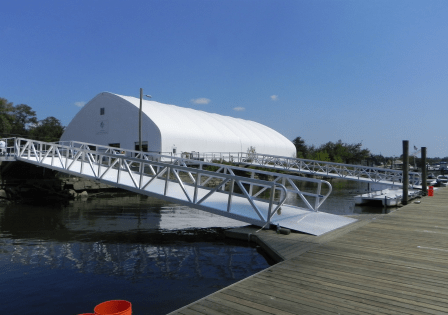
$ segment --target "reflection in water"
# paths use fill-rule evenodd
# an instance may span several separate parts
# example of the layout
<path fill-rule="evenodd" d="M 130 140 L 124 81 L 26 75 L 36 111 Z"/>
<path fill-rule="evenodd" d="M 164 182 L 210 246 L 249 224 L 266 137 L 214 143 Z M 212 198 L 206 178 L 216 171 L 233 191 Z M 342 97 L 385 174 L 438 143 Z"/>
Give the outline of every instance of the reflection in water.
<path fill-rule="evenodd" d="M 202 226 L 216 226 L 220 227 L 246 225 L 237 221 L 224 219 L 196 210 L 137 195 L 126 195 L 74 201 L 68 206 L 37 207 L 21 205 L 10 205 L 0 208 L 0 295 L 3 301 L 1 314 L 77 314 L 92 311 L 95 304 L 112 299 L 127 299 L 133 303 L 133 314 L 165 314 L 268 267 L 268 262 L 258 252 L 256 248 L 250 247 L 244 242 L 232 242 L 223 239 L 222 228 L 202 228 Z"/>
<path fill-rule="evenodd" d="M 192 278 L 206 278 L 211 279 L 218 278 L 230 280 L 239 279 L 245 275 L 254 273 L 260 270 L 259 255 L 256 251 L 248 251 L 240 246 L 231 246 L 219 247 L 225 244 L 220 242 L 187 244 L 183 243 L 160 245 L 156 246 L 137 244 L 106 244 L 98 242 L 76 243 L 71 242 L 63 243 L 48 241 L 36 241 L 1 239 L 0 243 L 1 249 L 0 257 L 7 258 L 9 262 L 40 267 L 67 269 L 73 269 L 83 273 L 103 274 L 123 277 L 127 279 L 139 280 L 157 278 L 177 279 Z M 244 255 L 245 264 L 241 264 L 241 255 Z"/>

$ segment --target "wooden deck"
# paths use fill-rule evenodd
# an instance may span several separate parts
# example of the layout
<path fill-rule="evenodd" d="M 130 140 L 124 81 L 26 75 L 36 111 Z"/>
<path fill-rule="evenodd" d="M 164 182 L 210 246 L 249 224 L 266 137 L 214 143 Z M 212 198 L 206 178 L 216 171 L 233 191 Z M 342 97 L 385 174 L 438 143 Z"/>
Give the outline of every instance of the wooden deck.
<path fill-rule="evenodd" d="M 423 197 L 420 204 L 412 203 L 386 215 L 373 215 L 351 225 L 323 235 L 319 237 L 297 233 L 286 235 L 277 234 L 273 231 L 262 231 L 255 233 L 255 228 L 245 228 L 232 230 L 229 236 L 250 239 L 257 242 L 274 258 L 281 262 L 267 269 L 182 308 L 170 314 L 377 314 L 448 314 L 448 188 L 440 188 L 433 197 Z"/>

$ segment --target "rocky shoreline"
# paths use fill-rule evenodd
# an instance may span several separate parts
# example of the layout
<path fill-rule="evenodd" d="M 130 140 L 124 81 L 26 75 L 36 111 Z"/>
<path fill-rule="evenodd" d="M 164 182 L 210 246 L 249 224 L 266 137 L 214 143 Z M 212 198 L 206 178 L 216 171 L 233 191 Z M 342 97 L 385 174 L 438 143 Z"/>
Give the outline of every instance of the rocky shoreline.
<path fill-rule="evenodd" d="M 119 190 L 117 188 L 92 180 L 75 177 L 66 178 L 57 176 L 56 178 L 50 179 L 32 179 L 16 181 L 4 184 L 3 185 L 3 189 L 0 189 L 0 203 L 9 203 L 14 202 L 40 204 L 66 202 L 78 198 L 86 198 L 93 193 L 104 191 Z"/>

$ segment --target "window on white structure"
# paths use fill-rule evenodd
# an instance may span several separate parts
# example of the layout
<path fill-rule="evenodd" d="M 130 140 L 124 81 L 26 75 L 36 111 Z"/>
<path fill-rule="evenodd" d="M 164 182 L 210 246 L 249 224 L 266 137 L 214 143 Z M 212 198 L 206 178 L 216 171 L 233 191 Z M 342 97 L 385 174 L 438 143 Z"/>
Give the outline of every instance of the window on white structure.
<path fill-rule="evenodd" d="M 142 150 L 139 149 L 139 142 L 135 142 L 135 150 L 138 151 L 148 152 L 148 141 L 142 141 Z"/>
<path fill-rule="evenodd" d="M 100 115 L 104 115 L 105 113 L 105 108 L 100 108 Z"/>

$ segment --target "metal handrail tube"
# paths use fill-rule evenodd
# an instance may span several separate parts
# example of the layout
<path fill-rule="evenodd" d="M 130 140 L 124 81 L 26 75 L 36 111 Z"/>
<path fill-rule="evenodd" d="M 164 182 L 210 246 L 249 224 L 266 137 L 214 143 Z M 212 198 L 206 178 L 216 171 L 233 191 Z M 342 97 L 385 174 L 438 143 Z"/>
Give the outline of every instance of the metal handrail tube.
<path fill-rule="evenodd" d="M 317 173 L 319 169 L 323 171 L 323 167 L 336 167 L 344 167 L 348 171 L 352 171 L 351 176 L 361 176 L 369 173 L 368 171 L 380 172 L 386 174 L 385 180 L 397 181 L 397 177 L 402 178 L 403 170 L 395 170 L 366 166 L 354 165 L 332 162 L 318 161 L 306 159 L 284 157 L 266 154 L 262 154 L 256 153 L 257 158 L 251 159 L 251 165 L 255 161 L 265 161 L 265 163 L 260 163 L 260 166 L 267 165 L 276 158 L 279 159 L 284 159 L 285 162 L 276 162 L 273 164 L 282 166 L 287 165 L 286 169 L 294 169 L 293 165 L 296 165 L 298 170 L 305 169 L 311 172 Z M 409 172 L 413 184 L 416 184 L 420 179 L 420 173 L 416 172 Z M 249 154 L 242 152 L 239 155 L 239 162 L 243 163 L 247 162 L 247 157 L 253 156 L 254 154 Z M 307 167 L 303 167 L 304 164 Z"/>
<path fill-rule="evenodd" d="M 69 169 L 77 159 L 81 161 L 81 175 L 83 171 L 83 164 L 88 163 L 91 168 L 94 178 L 101 179 L 117 162 L 119 164 L 116 183 L 120 183 L 120 172 L 126 172 L 131 176 L 134 186 L 138 188 L 137 182 L 133 176 L 136 172 L 132 171 L 129 166 L 132 162 L 141 166 L 140 170 L 144 170 L 145 165 L 155 167 L 169 168 L 165 178 L 165 195 L 167 192 L 170 172 L 173 170 L 180 185 L 184 185 L 177 172 L 196 173 L 200 176 L 204 176 L 224 179 L 220 186 L 222 186 L 230 180 L 237 182 L 246 198 L 260 218 L 266 221 L 254 202 L 253 196 L 249 196 L 242 183 L 248 183 L 260 186 L 271 188 L 271 196 L 275 196 L 275 190 L 278 184 L 255 179 L 203 170 L 195 169 L 184 166 L 167 165 L 166 163 L 158 162 L 154 162 L 137 158 L 93 151 L 85 146 L 79 146 L 76 151 L 69 147 L 58 144 L 51 144 L 47 151 L 52 152 L 63 151 L 70 152 L 72 157 L 68 156 L 72 161 L 67 169 Z M 43 156 L 39 160 L 39 155 L 36 149 L 36 145 L 42 145 L 38 142 L 24 139 L 17 139 L 17 146 L 19 147 L 25 141 L 24 149 L 18 155 L 19 158 L 26 155 L 29 160 L 31 150 L 37 159 L 36 162 L 41 163 L 47 158 L 49 158 L 48 154 Z M 110 166 L 102 173 L 96 170 L 95 164 L 101 165 L 98 161 L 102 161 L 105 156 L 118 159 L 113 163 L 109 162 Z M 142 171 L 138 171 L 147 177 L 153 177 L 153 179 L 160 176 L 160 172 L 157 174 L 147 174 Z M 274 214 L 286 198 L 286 190 L 283 186 L 285 193 L 283 199 L 279 201 L 279 205 L 274 210 Z M 195 194 L 197 197 L 197 189 L 202 186 L 199 180 L 195 184 Z M 208 195 L 195 203 L 199 204 L 209 197 L 211 190 Z M 275 203 L 270 203 L 269 214 L 273 213 L 272 207 Z M 186 193 L 187 198 L 191 203 L 191 199 L 187 193 L 184 186 L 182 190 Z M 63 164 L 61 160 L 61 169 L 64 169 L 68 163 Z M 235 194 L 232 190 L 230 193 Z M 220 187 L 218 186 L 216 192 Z"/>
<path fill-rule="evenodd" d="M 275 193 L 273 194 L 271 194 L 270 200 L 269 211 L 268 216 L 267 223 L 270 224 L 271 218 L 275 215 L 286 200 L 287 196 L 286 192 L 286 188 L 284 185 L 280 184 L 276 184 L 275 187 L 279 187 L 279 189 L 281 189 L 285 192 L 283 195 L 283 200 L 279 200 L 279 202 L 275 209 L 272 211 L 271 211 L 274 200 Z M 276 188 L 274 188 L 274 193 Z"/>
<path fill-rule="evenodd" d="M 256 170 L 233 166 L 200 161 L 196 159 L 189 159 L 150 153 L 143 153 L 139 151 L 127 150 L 120 149 L 124 154 L 116 154 L 117 148 L 90 144 L 96 148 L 96 152 L 89 148 L 89 144 L 70 141 L 72 147 L 57 143 L 49 145 L 51 148 L 55 147 L 60 151 L 69 153 L 73 160 L 69 167 L 67 168 L 68 160 L 66 162 L 64 167 L 69 170 L 75 160 L 82 158 L 82 161 L 87 159 L 91 168 L 97 179 L 101 179 L 107 172 L 119 162 L 117 180 L 119 180 L 121 171 L 126 171 L 130 173 L 134 173 L 130 168 L 134 164 L 143 169 L 141 162 L 150 162 L 149 157 L 152 160 L 161 161 L 165 158 L 169 158 L 173 162 L 184 165 L 188 163 L 191 165 L 198 165 L 200 170 L 205 166 L 213 166 L 218 168 L 218 172 L 222 170 L 225 172 L 233 173 L 233 171 L 238 170 L 252 173 L 251 178 L 255 174 L 262 174 L 281 178 L 311 182 L 318 184 L 322 182 L 322 180 L 283 174 L 272 172 Z M 329 188 L 328 192 L 324 197 L 318 193 L 301 192 L 296 186 L 293 190 L 285 188 L 285 192 L 284 199 L 286 199 L 287 192 L 294 193 L 304 200 L 306 205 L 310 210 L 317 211 L 318 208 L 331 192 L 331 184 L 324 182 Z M 109 168 L 101 174 L 99 172 L 100 164 L 97 172 L 93 166 L 93 161 L 104 161 L 105 157 Z M 213 177 L 218 178 L 222 178 L 224 174 L 210 171 L 209 175 L 206 175 L 209 171 L 201 170 L 204 176 L 208 176 L 207 182 Z M 30 143 L 39 142 L 21 138 L 15 140 L 19 148 L 21 143 L 25 142 L 23 154 Z M 151 162 L 149 166 L 153 173 L 155 173 L 152 167 L 163 168 L 167 166 L 165 162 L 155 163 Z M 181 170 L 187 172 L 194 184 L 194 178 L 191 174 L 196 172 L 190 167 Z M 248 185 L 256 184 L 256 182 L 251 183 L 250 179 L 246 177 L 241 177 L 240 182 L 250 184 Z M 314 207 L 307 201 L 305 196 L 314 197 L 316 200 Z M 149 183 L 140 185 L 141 177 L 138 186 L 132 174 L 131 174 L 134 184 L 138 188 L 145 188 Z M 251 198 L 256 198 L 260 194 L 252 195 L 252 189 L 249 190 Z M 241 153 L 235 153 L 239 159 L 244 155 Z M 133 157 L 133 153 L 138 153 L 139 158 Z M 156 175 L 156 177 L 163 176 L 163 171 Z M 124 170 L 121 161 L 126 161 Z M 112 163 L 113 159 L 119 159 L 119 161 Z M 141 171 L 144 176 L 152 176 L 148 174 L 145 174 Z M 268 185 L 261 189 L 265 191 Z M 270 158 L 266 156 L 265 161 Z M 198 185 L 202 187 L 205 183 Z"/>

